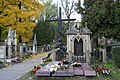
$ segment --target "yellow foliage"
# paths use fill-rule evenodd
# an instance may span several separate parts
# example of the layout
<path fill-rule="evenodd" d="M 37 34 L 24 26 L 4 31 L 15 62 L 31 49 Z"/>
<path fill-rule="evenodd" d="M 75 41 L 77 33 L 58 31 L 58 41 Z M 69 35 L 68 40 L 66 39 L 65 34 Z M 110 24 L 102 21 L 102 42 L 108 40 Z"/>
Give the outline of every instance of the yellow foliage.
<path fill-rule="evenodd" d="M 37 23 L 32 22 L 31 19 L 31 18 L 36 17 L 38 17 L 40 14 L 40 12 L 43 12 L 44 8 L 44 6 L 39 3 L 38 0 L 0 0 L 0 26 L 6 27 L 9 28 L 14 29 L 16 30 L 18 35 L 21 35 L 23 41 L 30 41 L 28 40 L 32 37 L 33 33 L 33 30 L 36 24 Z"/>

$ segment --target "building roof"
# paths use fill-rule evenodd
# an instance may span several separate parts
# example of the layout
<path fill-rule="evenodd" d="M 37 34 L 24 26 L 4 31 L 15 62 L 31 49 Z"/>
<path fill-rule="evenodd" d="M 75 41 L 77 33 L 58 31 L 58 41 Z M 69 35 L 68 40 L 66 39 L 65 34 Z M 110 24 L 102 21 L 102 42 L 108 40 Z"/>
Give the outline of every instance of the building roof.
<path fill-rule="evenodd" d="M 78 25 L 74 25 L 74 26 L 68 29 L 66 33 L 68 35 L 76 35 L 78 33 L 82 35 L 87 34 L 92 34 L 92 33 L 89 28 L 88 30 L 88 27 L 83 27 L 85 28 L 78 29 L 78 27 L 75 27 Z"/>

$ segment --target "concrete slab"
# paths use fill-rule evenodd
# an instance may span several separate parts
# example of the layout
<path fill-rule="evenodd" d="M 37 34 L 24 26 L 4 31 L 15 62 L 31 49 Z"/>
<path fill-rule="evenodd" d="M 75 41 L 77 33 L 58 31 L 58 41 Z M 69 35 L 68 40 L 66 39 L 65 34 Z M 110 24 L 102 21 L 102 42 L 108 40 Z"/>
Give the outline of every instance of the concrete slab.
<path fill-rule="evenodd" d="M 96 76 L 96 74 L 95 70 L 88 65 L 88 63 L 82 63 L 82 65 L 81 65 L 85 76 Z"/>
<path fill-rule="evenodd" d="M 73 71 L 75 76 L 82 76 L 83 74 L 83 70 L 81 66 L 79 67 L 73 67 Z"/>

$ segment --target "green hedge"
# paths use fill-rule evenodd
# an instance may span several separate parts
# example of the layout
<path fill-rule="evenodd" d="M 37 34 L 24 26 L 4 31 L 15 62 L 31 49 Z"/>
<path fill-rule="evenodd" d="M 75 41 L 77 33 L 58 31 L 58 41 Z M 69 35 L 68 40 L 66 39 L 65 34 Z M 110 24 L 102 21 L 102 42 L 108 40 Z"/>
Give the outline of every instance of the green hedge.
<path fill-rule="evenodd" d="M 120 68 L 120 46 L 116 46 L 112 48 L 112 52 L 114 63 L 116 66 Z"/>

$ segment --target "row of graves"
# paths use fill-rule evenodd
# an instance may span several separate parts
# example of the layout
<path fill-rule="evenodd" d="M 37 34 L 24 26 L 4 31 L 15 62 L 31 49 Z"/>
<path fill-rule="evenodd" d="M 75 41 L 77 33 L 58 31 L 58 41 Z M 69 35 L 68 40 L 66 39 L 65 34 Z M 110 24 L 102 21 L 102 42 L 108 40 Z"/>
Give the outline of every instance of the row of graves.
<path fill-rule="evenodd" d="M 37 53 L 37 44 L 36 35 L 34 35 L 34 39 L 32 44 L 27 44 L 24 42 L 18 43 L 16 34 L 16 30 L 13 30 L 9 29 L 7 39 L 6 37 L 5 42 L 3 42 L 0 46 L 0 61 L 2 61 L 4 63 L 9 62 L 7 63 L 14 62 L 20 62 L 20 58 L 21 58 L 28 54 L 28 53 L 35 54 Z"/>
<path fill-rule="evenodd" d="M 56 52 L 57 53 L 52 53 L 53 59 L 52 59 L 53 61 L 43 67 L 41 67 L 41 68 L 34 71 L 35 75 L 35 76 L 40 77 L 44 76 L 44 77 L 48 76 L 51 77 L 49 76 L 57 77 L 74 76 L 96 76 L 96 71 L 88 64 L 90 64 L 91 48 L 90 34 L 91 34 L 90 30 L 87 27 L 87 26 L 84 28 L 79 29 L 79 25 L 77 22 L 73 27 L 69 28 L 66 33 L 67 35 L 67 50 L 66 52 L 68 53 L 66 57 L 64 58 L 60 58 L 58 53 Z M 60 50 L 62 49 L 57 49 Z"/>
<path fill-rule="evenodd" d="M 88 65 L 88 63 L 73 62 L 66 61 L 68 60 L 66 59 L 65 59 L 61 61 L 53 61 L 45 66 L 35 71 L 37 72 L 34 72 L 35 74 L 35 76 L 40 77 L 44 77 L 48 76 L 51 77 L 49 76 L 57 77 L 61 77 L 65 76 L 63 77 L 74 76 L 96 76 L 96 71 Z"/>
<path fill-rule="evenodd" d="M 45 66 L 40 68 L 36 68 L 34 72 L 36 77 L 46 76 L 44 77 L 49 76 L 57 77 L 68 76 L 97 76 L 98 73 L 102 73 L 106 75 L 106 74 L 109 75 L 111 74 L 110 68 L 109 70 L 106 66 L 99 66 L 97 65 L 93 67 L 90 66 L 91 63 L 94 62 L 95 59 L 92 59 L 92 56 L 95 56 L 91 53 L 94 53 L 96 56 L 96 51 L 95 53 L 93 52 L 97 50 L 93 50 L 92 47 L 91 43 L 92 43 L 90 36 L 93 33 L 88 29 L 87 24 L 87 22 L 84 28 L 79 28 L 79 22 L 75 22 L 77 23 L 72 27 L 69 28 L 66 33 L 67 37 L 67 43 L 66 50 L 67 56 L 64 58 L 61 57 L 59 52 L 60 52 L 61 49 L 56 49 L 59 51 L 54 51 L 49 54 L 52 54 L 52 60 L 54 60 Z M 106 64 L 106 60 L 107 56 L 106 53 L 106 49 L 101 49 L 100 51 L 102 56 L 101 57 L 101 58 L 104 64 L 105 62 Z"/>

